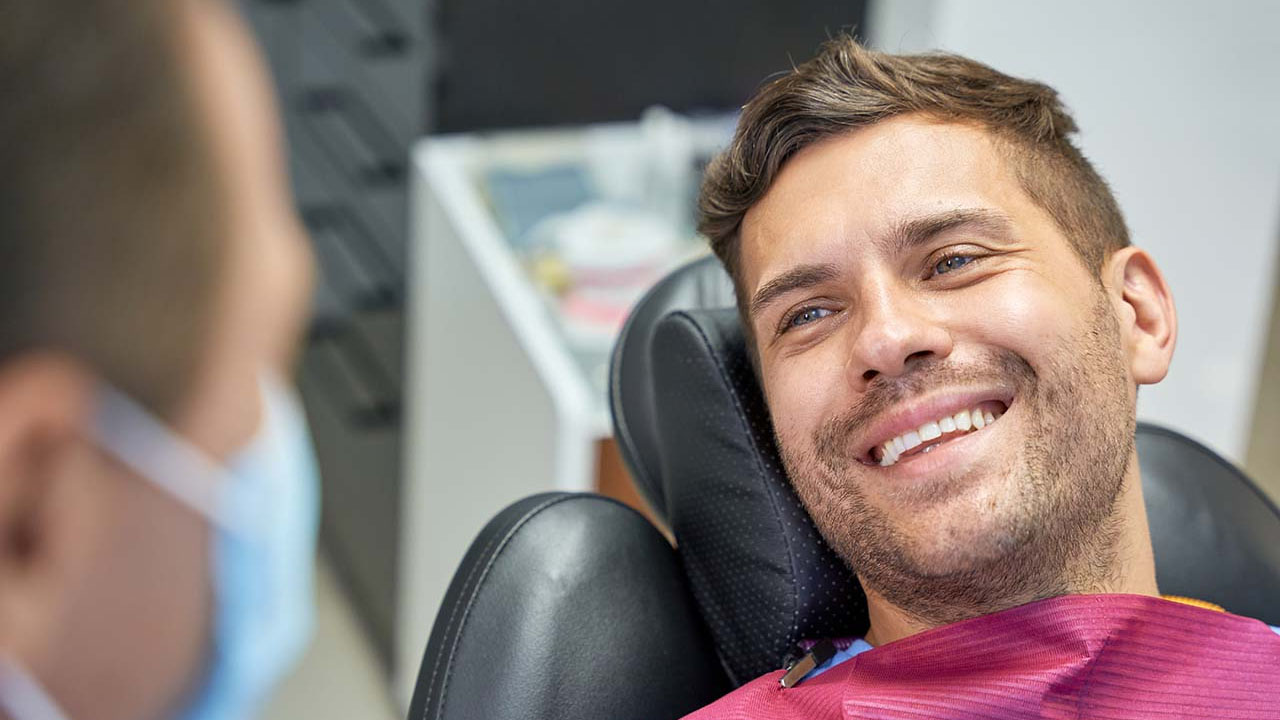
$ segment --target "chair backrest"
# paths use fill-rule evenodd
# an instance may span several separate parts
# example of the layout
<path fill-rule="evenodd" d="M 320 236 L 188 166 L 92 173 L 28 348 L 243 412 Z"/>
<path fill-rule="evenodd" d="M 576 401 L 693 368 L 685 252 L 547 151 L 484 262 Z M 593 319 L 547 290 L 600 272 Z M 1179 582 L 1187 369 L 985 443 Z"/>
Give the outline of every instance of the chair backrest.
<path fill-rule="evenodd" d="M 715 259 L 707 258 L 679 268 L 638 305 L 618 342 L 612 372 L 612 407 L 622 453 L 641 488 L 675 536 L 690 587 L 735 684 L 777 668 L 781 658 L 798 639 L 859 634 L 866 628 L 865 603 L 851 572 L 822 541 L 787 482 L 775 448 L 768 415 L 747 354 L 729 280 Z M 1216 602 L 1237 613 L 1280 625 L 1280 512 L 1244 474 L 1203 446 L 1170 430 L 1140 423 L 1137 442 L 1161 591 Z"/>
<path fill-rule="evenodd" d="M 674 549 L 640 513 L 612 500 L 589 494 L 549 493 L 524 499 L 500 512 L 472 543 L 452 581 L 435 622 L 420 669 L 408 716 L 409 720 L 478 720 L 555 718 L 559 720 L 673 720 L 715 700 L 732 688 L 688 591 Z"/>

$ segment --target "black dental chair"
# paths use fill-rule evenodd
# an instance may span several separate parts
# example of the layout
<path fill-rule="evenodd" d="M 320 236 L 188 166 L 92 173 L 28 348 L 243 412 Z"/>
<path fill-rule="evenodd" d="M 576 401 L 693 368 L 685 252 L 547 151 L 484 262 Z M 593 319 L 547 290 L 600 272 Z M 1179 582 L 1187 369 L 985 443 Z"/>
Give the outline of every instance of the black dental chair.
<path fill-rule="evenodd" d="M 410 720 L 543 719 L 610 720 L 679 718 L 765 672 L 777 669 L 799 639 L 859 635 L 867 626 L 865 599 L 852 573 L 824 543 L 786 481 L 774 445 L 767 415 L 748 360 L 728 278 L 712 258 L 676 270 L 646 296 L 629 321 L 616 347 L 611 368 L 611 403 L 617 439 L 640 491 L 677 540 L 675 548 L 638 513 L 614 501 L 591 494 L 550 493 L 527 498 L 500 512 L 476 538 L 452 581 L 427 646 L 409 715 Z M 1193 440 L 1152 425 L 1139 425 L 1137 439 L 1161 591 L 1219 603 L 1232 612 L 1280 625 L 1280 512 L 1241 471 Z"/>

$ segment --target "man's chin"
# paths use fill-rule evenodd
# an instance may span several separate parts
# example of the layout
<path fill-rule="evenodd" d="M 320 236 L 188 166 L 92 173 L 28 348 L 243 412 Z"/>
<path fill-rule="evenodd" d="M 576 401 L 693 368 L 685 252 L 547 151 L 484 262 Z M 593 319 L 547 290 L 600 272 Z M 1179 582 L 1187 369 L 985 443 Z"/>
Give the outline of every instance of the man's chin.
<path fill-rule="evenodd" d="M 1019 508 L 1019 499 L 1008 495 L 1012 488 L 1003 488 L 1001 479 L 968 478 L 962 482 L 952 482 L 931 495 L 912 499 L 904 505 L 899 505 L 883 516 L 892 528 L 897 547 L 866 548 L 868 551 L 895 554 L 902 568 L 921 578 L 942 577 L 990 569 L 1012 558 L 1030 541 L 1034 523 L 1022 516 L 1029 508 Z"/>
<path fill-rule="evenodd" d="M 1014 560 L 1020 545 L 1004 528 L 992 528 L 988 530 L 970 527 L 950 532 L 941 532 L 916 540 L 909 540 L 901 550 L 901 565 L 909 574 L 922 579 L 936 579 L 989 571 Z"/>

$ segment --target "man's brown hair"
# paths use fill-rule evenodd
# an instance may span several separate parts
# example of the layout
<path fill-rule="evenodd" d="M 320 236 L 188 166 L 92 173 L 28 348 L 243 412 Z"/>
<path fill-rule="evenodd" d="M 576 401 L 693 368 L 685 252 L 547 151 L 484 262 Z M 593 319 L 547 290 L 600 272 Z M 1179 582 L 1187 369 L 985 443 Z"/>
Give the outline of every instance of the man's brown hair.
<path fill-rule="evenodd" d="M 157 412 L 168 415 L 187 389 L 207 338 L 214 290 L 224 258 L 225 214 L 202 119 L 197 114 L 187 63 L 182 60 L 180 23 L 190 21 L 172 0 L 78 0 L 0 0 L 0 219 L 0 365 L 27 352 L 51 351 L 71 355 Z"/>
<path fill-rule="evenodd" d="M 801 149 L 821 140 L 899 115 L 920 114 L 940 121 L 975 124 L 990 133 L 1007 158 L 1023 190 L 1053 218 L 1087 266 L 1098 272 L 1108 254 L 1130 244 L 1122 214 L 1108 186 L 1069 138 L 1078 128 L 1054 90 L 1042 83 L 1010 77 L 976 61 L 951 54 L 894 55 L 866 49 L 851 37 L 843 34 L 825 43 L 816 57 L 766 84 L 744 107 L 731 145 L 708 166 L 699 197 L 699 229 L 734 280 L 741 308 L 745 308 L 739 263 L 739 233 L 744 214 L 766 194 L 784 163 Z"/>

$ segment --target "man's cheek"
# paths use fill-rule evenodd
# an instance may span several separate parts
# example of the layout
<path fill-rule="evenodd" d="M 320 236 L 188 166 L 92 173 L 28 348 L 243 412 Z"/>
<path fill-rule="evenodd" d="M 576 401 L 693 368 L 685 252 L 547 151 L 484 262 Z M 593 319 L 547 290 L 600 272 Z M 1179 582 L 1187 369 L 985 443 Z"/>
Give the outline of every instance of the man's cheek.
<path fill-rule="evenodd" d="M 798 466 L 790 462 L 789 476 L 794 490 L 809 514 L 815 521 L 820 529 L 826 527 L 841 514 L 841 494 L 836 485 L 838 479 L 821 472 L 811 464 Z"/>
<path fill-rule="evenodd" d="M 829 377 L 825 377 L 820 368 L 804 368 L 796 366 L 785 372 L 779 372 L 766 379 L 766 399 L 777 431 L 798 439 L 802 436 L 811 439 L 818 428 L 823 412 L 832 395 Z"/>
<path fill-rule="evenodd" d="M 1030 361 L 1029 355 L 1036 348 L 1056 347 L 1061 344 L 1060 330 L 1074 324 L 1070 309 L 1075 301 L 1046 293 L 1043 286 L 1034 286 L 1028 283 L 1006 283 L 986 295 L 980 304 L 982 310 L 973 324 L 976 334 L 994 345 L 1013 348 Z"/>

